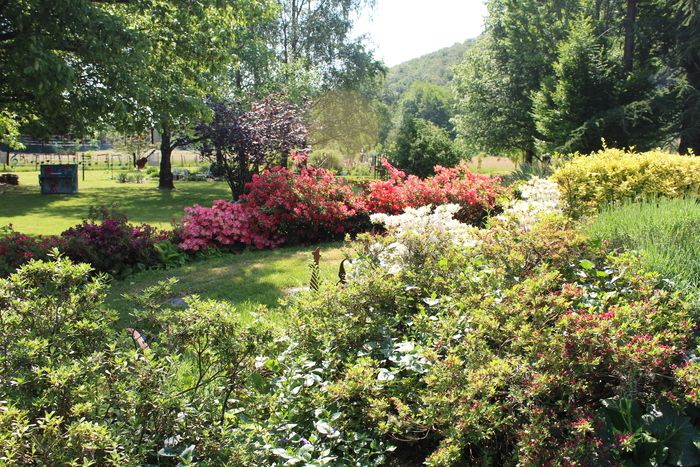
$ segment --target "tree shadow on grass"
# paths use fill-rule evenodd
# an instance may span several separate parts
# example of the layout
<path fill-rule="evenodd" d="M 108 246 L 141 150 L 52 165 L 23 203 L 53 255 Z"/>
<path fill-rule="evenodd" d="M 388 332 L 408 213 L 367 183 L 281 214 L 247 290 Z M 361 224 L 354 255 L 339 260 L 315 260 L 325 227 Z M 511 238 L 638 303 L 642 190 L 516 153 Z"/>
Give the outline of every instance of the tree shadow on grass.
<path fill-rule="evenodd" d="M 102 205 L 113 205 L 119 210 L 126 213 L 133 223 L 168 223 L 175 219 L 179 219 L 184 213 L 184 207 L 194 204 L 210 205 L 214 199 L 226 199 L 229 195 L 228 187 L 225 183 L 201 182 L 182 183 L 175 191 L 160 191 L 153 184 L 116 186 L 87 188 L 76 194 L 70 195 L 41 195 L 38 191 L 38 187 L 23 187 L 0 196 L 0 224 L 11 223 L 25 216 L 36 217 L 36 224 L 40 225 L 43 218 L 64 218 L 69 226 L 78 223 L 88 214 L 90 207 Z M 53 231 L 36 233 L 59 233 Z M 24 223 L 30 220 L 25 218 Z"/>
<path fill-rule="evenodd" d="M 314 246 L 306 246 L 259 252 L 246 252 L 239 255 L 227 255 L 223 257 L 189 264 L 185 267 L 168 271 L 149 271 L 131 276 L 122 281 L 115 282 L 109 295 L 108 303 L 119 311 L 123 324 L 129 321 L 129 304 L 121 295 L 126 292 L 136 293 L 163 280 L 173 277 L 179 280 L 173 291 L 174 299 L 195 295 L 208 299 L 229 303 L 237 312 L 248 315 L 260 305 L 267 307 L 273 315 L 288 288 L 307 287 L 310 275 L 308 267 Z M 342 258 L 341 243 L 322 245 L 321 280 L 334 284 L 337 280 L 337 269 Z"/>

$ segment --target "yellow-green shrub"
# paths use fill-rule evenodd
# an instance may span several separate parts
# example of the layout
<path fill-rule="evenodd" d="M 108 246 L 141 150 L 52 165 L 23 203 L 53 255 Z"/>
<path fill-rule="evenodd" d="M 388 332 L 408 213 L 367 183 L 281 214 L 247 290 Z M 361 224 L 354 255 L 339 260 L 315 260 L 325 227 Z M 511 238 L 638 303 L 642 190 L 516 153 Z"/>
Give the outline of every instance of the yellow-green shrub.
<path fill-rule="evenodd" d="M 579 216 L 594 212 L 604 205 L 629 200 L 639 200 L 657 197 L 675 197 L 687 195 L 694 195 L 700 192 L 700 157 L 675 155 L 658 150 L 642 153 L 627 152 L 616 149 L 608 149 L 589 155 L 577 155 L 554 173 L 553 178 L 559 185 L 570 214 Z"/>

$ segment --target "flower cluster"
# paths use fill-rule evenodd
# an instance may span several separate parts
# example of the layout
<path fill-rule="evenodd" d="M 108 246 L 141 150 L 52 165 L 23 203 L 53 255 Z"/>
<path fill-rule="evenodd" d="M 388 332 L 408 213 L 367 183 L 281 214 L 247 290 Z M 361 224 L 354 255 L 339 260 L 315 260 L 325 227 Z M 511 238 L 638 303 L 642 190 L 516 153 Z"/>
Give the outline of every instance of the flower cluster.
<path fill-rule="evenodd" d="M 4 277 L 14 272 L 17 268 L 33 259 L 46 259 L 50 250 L 57 247 L 61 247 L 64 243 L 60 237 L 53 236 L 39 237 L 34 237 L 15 231 L 11 225 L 0 227 L 0 277 Z"/>
<path fill-rule="evenodd" d="M 61 250 L 73 261 L 91 264 L 97 271 L 104 272 L 117 276 L 127 274 L 135 268 L 140 269 L 155 266 L 160 260 L 154 244 L 166 238 L 168 234 L 160 231 L 149 225 L 131 225 L 126 216 L 106 210 L 100 214 L 101 219 L 86 220 L 81 224 L 65 231 L 61 235 L 65 243 Z"/>
<path fill-rule="evenodd" d="M 534 177 L 529 181 L 518 188 L 520 195 L 520 199 L 513 202 L 505 211 L 505 215 L 513 215 L 522 226 L 529 228 L 540 219 L 543 214 L 556 213 L 562 213 L 560 189 L 555 182 L 542 178 Z"/>
<path fill-rule="evenodd" d="M 214 246 L 228 246 L 240 244 L 254 246 L 259 249 L 268 248 L 273 248 L 284 242 L 284 238 L 267 230 L 258 228 L 265 219 L 265 215 L 258 215 L 253 205 L 246 203 L 238 203 L 221 200 L 216 200 L 210 208 L 197 205 L 185 208 L 187 214 L 183 220 L 179 234 L 180 240 L 179 247 L 184 250 L 192 252 L 204 250 Z"/>
<path fill-rule="evenodd" d="M 31 236 L 14 231 L 11 226 L 0 227 L 0 277 L 4 277 L 16 271 L 21 266 L 34 259 L 47 259 L 55 248 L 73 261 L 91 264 L 96 271 L 108 273 L 117 276 L 126 274 L 135 269 L 141 269 L 157 265 L 161 260 L 155 247 L 156 243 L 167 238 L 170 233 L 160 231 L 149 225 L 131 225 L 125 215 L 106 209 L 91 209 L 91 218 L 65 231 L 59 236 Z"/>
<path fill-rule="evenodd" d="M 430 205 L 417 208 L 406 208 L 403 214 L 398 215 L 376 214 L 371 215 L 371 221 L 376 224 L 383 224 L 388 231 L 391 243 L 385 244 L 379 242 L 372 245 L 370 250 L 375 256 L 380 266 L 393 274 L 402 271 L 407 264 L 419 264 L 424 258 L 428 251 L 450 246 L 465 247 L 474 247 L 477 243 L 475 236 L 476 229 L 455 219 L 455 215 L 460 211 L 461 207 L 455 204 L 446 204 L 434 208 Z"/>
<path fill-rule="evenodd" d="M 183 219 L 180 231 L 180 247 L 187 251 L 196 251 L 217 246 L 244 245 L 259 248 L 272 248 L 287 242 L 310 242 L 333 238 L 346 232 L 350 226 L 350 221 L 362 211 L 350 187 L 340 181 L 331 173 L 322 169 L 304 168 L 297 175 L 285 168 L 276 167 L 254 177 L 247 186 L 248 192 L 238 203 L 219 200 L 210 208 L 198 206 L 186 208 L 187 216 Z"/>
<path fill-rule="evenodd" d="M 388 180 L 371 183 L 365 197 L 365 206 L 369 212 L 392 214 L 399 214 L 406 208 L 416 208 L 428 205 L 457 204 L 461 208 L 456 216 L 458 220 L 468 223 L 477 224 L 483 221 L 489 211 L 497 207 L 498 201 L 508 191 L 500 183 L 500 179 L 473 173 L 463 163 L 453 168 L 435 167 L 435 176 L 423 179 L 413 175 L 407 175 L 384 160 L 383 163 L 389 174 Z"/>

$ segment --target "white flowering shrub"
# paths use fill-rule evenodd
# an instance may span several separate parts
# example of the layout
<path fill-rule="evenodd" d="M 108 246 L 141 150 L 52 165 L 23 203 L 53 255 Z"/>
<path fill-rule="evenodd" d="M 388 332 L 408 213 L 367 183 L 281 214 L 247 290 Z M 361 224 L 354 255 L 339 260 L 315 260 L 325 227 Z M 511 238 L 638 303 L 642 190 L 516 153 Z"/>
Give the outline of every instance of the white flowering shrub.
<path fill-rule="evenodd" d="M 514 217 L 522 227 L 529 228 L 540 219 L 542 215 L 562 212 L 561 194 L 558 185 L 554 182 L 547 179 L 537 177 L 533 177 L 530 181 L 525 184 L 521 185 L 518 189 L 520 193 L 520 199 L 516 200 L 505 210 L 504 215 Z"/>
<path fill-rule="evenodd" d="M 456 204 L 446 204 L 434 208 L 430 205 L 417 208 L 406 208 L 403 214 L 397 215 L 375 214 L 370 217 L 374 224 L 381 224 L 387 229 L 388 235 L 379 242 L 373 243 L 369 248 L 369 254 L 380 266 L 391 274 L 395 274 L 410 266 L 420 267 L 428 256 L 440 255 L 448 247 L 473 247 L 477 245 L 476 234 L 476 228 L 460 222 L 454 217 L 461 208 Z"/>

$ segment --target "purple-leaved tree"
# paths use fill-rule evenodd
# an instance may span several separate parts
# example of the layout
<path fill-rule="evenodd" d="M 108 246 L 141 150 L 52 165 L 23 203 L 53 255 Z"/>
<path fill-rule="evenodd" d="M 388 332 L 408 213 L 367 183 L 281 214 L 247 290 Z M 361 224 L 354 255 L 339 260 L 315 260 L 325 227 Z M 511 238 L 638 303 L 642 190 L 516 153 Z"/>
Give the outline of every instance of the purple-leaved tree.
<path fill-rule="evenodd" d="M 254 101 L 248 109 L 238 102 L 211 101 L 210 105 L 214 113 L 214 118 L 210 123 L 200 124 L 197 128 L 197 136 L 200 141 L 201 154 L 211 160 L 222 173 L 231 188 L 233 199 L 238 199 L 245 191 L 245 186 L 251 179 L 253 174 L 275 165 L 287 166 L 290 153 L 296 149 L 306 149 L 307 129 L 304 120 L 305 107 L 292 103 L 279 93 Z"/>

